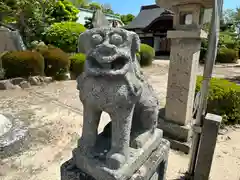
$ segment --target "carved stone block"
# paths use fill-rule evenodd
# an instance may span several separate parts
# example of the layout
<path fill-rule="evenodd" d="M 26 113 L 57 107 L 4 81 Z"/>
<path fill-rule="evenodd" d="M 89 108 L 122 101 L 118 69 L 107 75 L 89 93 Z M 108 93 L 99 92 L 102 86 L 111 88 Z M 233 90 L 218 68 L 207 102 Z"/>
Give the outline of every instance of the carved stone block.
<path fill-rule="evenodd" d="M 124 177 L 119 174 L 122 173 L 126 174 L 123 170 L 113 171 L 111 176 L 109 170 L 106 169 L 104 174 L 104 169 L 102 170 L 103 172 L 100 174 L 95 173 L 91 173 L 90 175 L 83 170 L 78 168 L 75 164 L 74 160 L 72 159 L 64 163 L 61 167 L 61 180 L 113 180 L 111 179 L 118 180 L 125 180 L 123 179 L 136 180 L 140 179 L 143 180 L 165 180 L 168 160 L 168 155 L 170 147 L 170 143 L 166 140 L 164 139 L 160 139 L 160 143 L 159 145 L 149 156 L 143 163 L 140 167 L 139 167 L 130 175 Z M 128 169 L 131 169 L 127 172 L 132 171 L 132 168 L 134 167 L 129 166 Z M 102 175 L 106 175 L 107 176 L 102 177 Z M 93 176 L 94 174 L 95 178 Z"/>

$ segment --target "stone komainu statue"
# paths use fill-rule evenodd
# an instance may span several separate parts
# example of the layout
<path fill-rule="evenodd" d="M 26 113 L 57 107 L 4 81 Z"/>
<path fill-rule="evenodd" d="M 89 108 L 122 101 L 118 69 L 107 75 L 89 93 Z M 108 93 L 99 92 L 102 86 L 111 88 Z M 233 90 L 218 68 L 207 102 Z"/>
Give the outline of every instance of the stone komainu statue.
<path fill-rule="evenodd" d="M 82 136 L 79 142 L 79 147 L 83 153 L 88 154 L 93 151 L 97 136 L 97 131 L 101 114 L 104 110 L 111 118 L 111 148 L 106 157 L 106 161 L 110 168 L 116 169 L 125 163 L 129 153 L 129 146 L 136 148 L 140 148 L 153 135 L 157 125 L 159 106 L 158 101 L 151 87 L 144 78 L 135 54 L 139 51 L 140 44 L 140 40 L 137 34 L 120 28 L 111 28 L 97 28 L 89 30 L 81 34 L 79 38 L 79 52 L 83 52 L 87 54 L 84 72 L 77 78 L 78 88 L 80 92 L 80 99 L 83 105 L 84 113 Z"/>

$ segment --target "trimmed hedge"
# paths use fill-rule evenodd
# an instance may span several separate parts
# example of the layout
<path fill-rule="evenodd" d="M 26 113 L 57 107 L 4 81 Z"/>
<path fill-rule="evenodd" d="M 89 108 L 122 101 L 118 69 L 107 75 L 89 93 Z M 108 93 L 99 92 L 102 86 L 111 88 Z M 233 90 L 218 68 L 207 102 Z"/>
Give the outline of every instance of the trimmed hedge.
<path fill-rule="evenodd" d="M 58 48 L 48 47 L 50 48 L 46 49 L 40 51 L 42 54 L 44 58 L 45 64 L 45 72 L 46 76 L 51 76 L 57 78 L 55 77 L 60 76 L 68 72 L 69 71 L 70 61 L 68 56 L 65 52 Z"/>
<path fill-rule="evenodd" d="M 223 33 L 224 34 L 220 34 L 219 45 L 217 53 L 216 62 L 219 63 L 234 63 L 238 60 L 239 56 L 239 44 L 234 41 L 232 41 L 228 38 L 232 38 L 231 37 Z M 200 56 L 200 61 L 202 64 L 205 60 L 208 46 L 208 41 L 209 40 L 205 39 L 203 40 L 202 40 Z"/>
<path fill-rule="evenodd" d="M 220 63 L 236 63 L 238 59 L 238 51 L 234 49 L 224 48 L 220 48 L 218 51 L 217 58 L 216 56 L 216 61 Z"/>
<path fill-rule="evenodd" d="M 141 44 L 140 49 L 140 53 L 139 51 L 140 57 L 140 65 L 143 66 L 148 66 L 152 64 L 153 59 L 155 55 L 155 50 L 150 46 L 146 44 Z"/>
<path fill-rule="evenodd" d="M 224 79 L 218 78 L 212 78 L 210 82 L 210 88 L 209 92 L 208 101 L 207 111 L 208 113 L 212 113 L 220 115 L 223 117 L 223 123 L 226 124 L 239 124 L 240 122 L 240 86 L 234 83 Z M 196 89 L 196 93 L 200 91 L 201 83 L 204 77 L 200 76 L 197 79 Z"/>
<path fill-rule="evenodd" d="M 73 55 L 69 58 L 71 62 L 70 69 L 70 70 L 76 77 L 82 73 L 84 69 L 84 64 L 86 59 L 86 55 L 81 53 L 76 53 L 78 54 Z"/>
<path fill-rule="evenodd" d="M 236 63 L 239 57 L 239 53 L 237 49 L 232 49 L 221 47 L 223 48 L 219 48 L 217 52 L 216 63 Z M 207 49 L 203 47 L 201 47 L 200 58 L 200 62 L 203 63 L 205 62 L 206 55 L 207 51 Z"/>
<path fill-rule="evenodd" d="M 59 48 L 60 48 L 66 52 L 76 52 L 77 46 L 77 41 L 80 34 L 86 30 L 86 28 L 81 24 L 74 22 L 63 22 L 59 23 L 55 23 L 48 28 L 44 33 L 44 40 L 46 44 L 51 44 Z"/>
<path fill-rule="evenodd" d="M 39 75 L 44 75 L 44 60 L 43 56 L 39 53 L 38 52 L 26 51 L 15 51 L 13 52 L 9 52 L 3 55 L 2 58 L 2 65 L 5 71 L 5 77 L 8 78 L 21 77 L 25 77 Z"/>

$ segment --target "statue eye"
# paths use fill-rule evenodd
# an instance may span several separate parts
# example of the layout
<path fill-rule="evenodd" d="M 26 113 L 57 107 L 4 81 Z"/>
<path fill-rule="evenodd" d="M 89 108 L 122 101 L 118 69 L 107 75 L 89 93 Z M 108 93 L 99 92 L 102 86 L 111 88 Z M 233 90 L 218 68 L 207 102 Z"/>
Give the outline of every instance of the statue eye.
<path fill-rule="evenodd" d="M 100 44 L 101 42 L 102 44 L 103 38 L 100 34 L 94 34 L 92 37 L 92 42 L 96 45 Z"/>
<path fill-rule="evenodd" d="M 123 43 L 123 39 L 121 35 L 117 34 L 113 34 L 110 39 L 110 43 L 115 45 L 119 45 Z"/>

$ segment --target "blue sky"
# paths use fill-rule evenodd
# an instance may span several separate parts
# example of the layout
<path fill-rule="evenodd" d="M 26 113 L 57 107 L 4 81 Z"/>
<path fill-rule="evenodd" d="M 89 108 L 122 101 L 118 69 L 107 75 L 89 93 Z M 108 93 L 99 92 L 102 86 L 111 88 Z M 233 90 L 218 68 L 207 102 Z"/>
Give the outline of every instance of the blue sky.
<path fill-rule="evenodd" d="M 133 13 L 131 14 L 137 15 L 139 12 L 141 6 L 143 5 L 147 5 L 154 4 L 155 2 L 155 0 L 94 0 L 91 2 L 98 2 L 102 4 L 110 4 L 114 12 L 122 14 Z M 240 0 L 224 0 L 224 9 L 231 8 L 233 8 L 240 7 Z"/>

